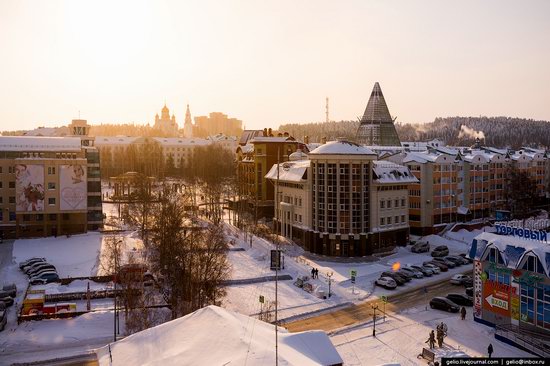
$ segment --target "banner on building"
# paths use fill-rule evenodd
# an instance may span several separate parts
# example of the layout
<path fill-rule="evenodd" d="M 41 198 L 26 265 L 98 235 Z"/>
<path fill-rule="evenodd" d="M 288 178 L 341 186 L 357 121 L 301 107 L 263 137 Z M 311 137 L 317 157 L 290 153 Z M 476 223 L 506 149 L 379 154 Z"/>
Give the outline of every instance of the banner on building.
<path fill-rule="evenodd" d="M 64 210 L 68 211 L 75 210 L 83 210 L 87 209 L 87 183 L 86 166 L 82 164 L 75 164 L 73 165 L 62 165 L 60 168 L 60 173 L 59 177 L 60 183 L 60 210 Z"/>
<path fill-rule="evenodd" d="M 508 317 L 511 317 L 511 297 L 512 287 L 509 285 L 499 283 L 491 280 L 484 281 L 483 300 L 483 308 L 497 314 Z"/>
<path fill-rule="evenodd" d="M 482 282 L 481 278 L 482 272 L 482 265 L 480 261 L 476 260 L 474 263 L 474 317 L 478 318 L 482 318 Z"/>
<path fill-rule="evenodd" d="M 21 212 L 36 211 L 40 212 L 44 210 L 44 165 L 18 164 L 15 166 L 16 186 L 16 211 Z"/>

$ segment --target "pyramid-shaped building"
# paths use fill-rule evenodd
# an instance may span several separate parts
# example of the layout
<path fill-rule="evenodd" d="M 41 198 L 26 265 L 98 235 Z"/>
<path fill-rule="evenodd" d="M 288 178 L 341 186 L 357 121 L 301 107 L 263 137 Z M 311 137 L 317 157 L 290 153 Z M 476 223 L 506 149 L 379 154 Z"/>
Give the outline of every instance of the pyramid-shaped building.
<path fill-rule="evenodd" d="M 360 125 L 357 132 L 356 137 L 357 142 L 364 145 L 373 146 L 402 146 L 394 124 L 390 114 L 380 86 L 378 82 L 376 82 L 372 91 L 365 111 L 360 121 Z"/>

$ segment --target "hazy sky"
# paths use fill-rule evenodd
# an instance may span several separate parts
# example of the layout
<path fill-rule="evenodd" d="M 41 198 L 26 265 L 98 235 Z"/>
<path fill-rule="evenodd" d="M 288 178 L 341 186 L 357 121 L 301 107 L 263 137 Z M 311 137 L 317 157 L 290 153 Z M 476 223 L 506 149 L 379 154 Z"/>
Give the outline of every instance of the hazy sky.
<path fill-rule="evenodd" d="M 90 123 L 125 122 L 151 123 L 165 100 L 179 122 L 183 121 L 186 103 L 190 103 L 193 116 L 219 111 L 243 120 L 247 128 L 277 127 L 282 122 L 324 121 L 325 96 L 330 98 L 330 116 L 332 120 L 355 119 L 362 114 L 374 83 L 379 80 L 392 115 L 402 122 L 427 122 L 438 116 L 503 115 L 550 120 L 550 1 L 446 1 L 378 0 L 336 1 L 262 0 L 220 1 L 115 1 L 38 1 L 0 0 L 0 129 L 19 129 L 66 124 L 80 112 Z"/>

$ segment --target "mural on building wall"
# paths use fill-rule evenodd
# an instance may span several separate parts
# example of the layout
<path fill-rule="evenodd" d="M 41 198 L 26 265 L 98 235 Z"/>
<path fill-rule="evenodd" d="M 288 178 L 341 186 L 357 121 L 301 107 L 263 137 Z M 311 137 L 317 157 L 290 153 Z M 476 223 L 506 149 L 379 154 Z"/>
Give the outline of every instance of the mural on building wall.
<path fill-rule="evenodd" d="M 481 280 L 482 272 L 482 266 L 481 262 L 476 260 L 474 263 L 474 280 L 475 284 L 474 289 L 475 289 L 474 298 L 474 316 L 481 319 L 482 313 L 482 278 Z"/>
<path fill-rule="evenodd" d="M 87 185 L 86 166 L 81 164 L 75 164 L 73 165 L 62 165 L 60 168 L 60 210 L 85 210 L 87 207 Z"/>
<path fill-rule="evenodd" d="M 18 164 L 15 166 L 16 184 L 16 212 L 40 211 L 44 210 L 44 165 L 36 165 Z"/>

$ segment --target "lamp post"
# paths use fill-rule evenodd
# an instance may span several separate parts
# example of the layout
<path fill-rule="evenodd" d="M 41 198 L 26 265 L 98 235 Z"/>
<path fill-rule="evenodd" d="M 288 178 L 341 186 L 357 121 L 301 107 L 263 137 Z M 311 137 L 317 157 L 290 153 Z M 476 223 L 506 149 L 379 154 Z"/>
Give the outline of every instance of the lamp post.
<path fill-rule="evenodd" d="M 371 306 L 373 310 L 373 337 L 376 337 L 376 310 L 378 309 L 378 305 L 371 305 Z"/>
<path fill-rule="evenodd" d="M 331 295 L 331 277 L 332 277 L 334 273 L 331 270 L 330 272 L 326 272 L 328 273 L 326 274 L 328 279 L 328 296 L 330 299 Z"/>

